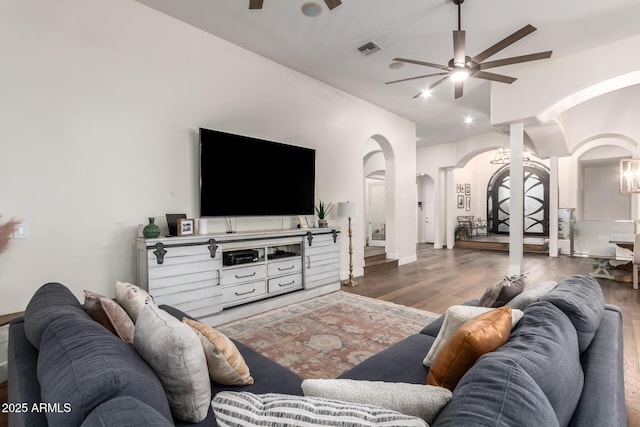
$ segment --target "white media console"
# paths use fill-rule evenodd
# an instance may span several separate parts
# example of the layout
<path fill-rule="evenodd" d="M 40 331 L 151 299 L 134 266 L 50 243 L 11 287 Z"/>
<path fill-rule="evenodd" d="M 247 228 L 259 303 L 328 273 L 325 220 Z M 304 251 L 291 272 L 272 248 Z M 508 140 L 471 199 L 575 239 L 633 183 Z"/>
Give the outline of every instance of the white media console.
<path fill-rule="evenodd" d="M 219 324 L 335 291 L 340 289 L 339 228 L 319 228 L 226 234 L 199 235 L 184 237 L 165 237 L 153 239 L 137 238 L 138 284 L 152 295 L 156 303 L 171 305 L 210 325 Z"/>

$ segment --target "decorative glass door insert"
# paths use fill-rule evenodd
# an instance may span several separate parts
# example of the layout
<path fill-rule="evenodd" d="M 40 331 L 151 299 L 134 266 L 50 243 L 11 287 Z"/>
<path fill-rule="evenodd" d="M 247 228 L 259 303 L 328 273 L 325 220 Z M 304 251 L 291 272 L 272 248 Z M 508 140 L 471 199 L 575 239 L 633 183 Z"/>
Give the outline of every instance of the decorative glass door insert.
<path fill-rule="evenodd" d="M 527 162 L 524 166 L 524 192 L 523 196 L 524 235 L 548 235 L 549 219 L 548 199 L 549 191 L 549 171 L 545 166 L 537 163 Z M 507 234 L 509 233 L 511 191 L 510 170 L 509 165 L 505 165 L 495 173 L 489 182 L 487 192 L 487 215 L 489 232 Z"/>

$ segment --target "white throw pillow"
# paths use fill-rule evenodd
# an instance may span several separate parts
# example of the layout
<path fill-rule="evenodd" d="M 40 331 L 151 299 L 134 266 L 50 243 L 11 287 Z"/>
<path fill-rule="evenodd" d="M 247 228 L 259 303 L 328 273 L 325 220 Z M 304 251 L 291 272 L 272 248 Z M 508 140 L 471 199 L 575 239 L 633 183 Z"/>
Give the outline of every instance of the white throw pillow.
<path fill-rule="evenodd" d="M 328 399 L 271 393 L 259 395 L 247 392 L 234 392 L 225 391 L 217 393 L 212 403 L 218 425 L 222 427 L 279 426 L 340 426 L 362 427 L 385 426 L 428 427 L 424 420 L 375 406 L 344 402 Z"/>
<path fill-rule="evenodd" d="M 151 304 L 155 305 L 153 299 L 146 291 L 135 285 L 129 283 L 117 281 L 115 292 L 115 298 L 117 303 L 124 308 L 127 313 L 135 323 L 139 314 L 146 305 Z"/>
<path fill-rule="evenodd" d="M 456 330 L 466 322 L 480 315 L 489 311 L 494 310 L 494 308 L 459 305 L 455 305 L 448 308 L 441 328 L 434 342 L 422 363 L 429 368 L 437 356 L 441 348 Z M 520 310 L 516 309 L 512 309 L 512 329 L 525 314 Z"/>
<path fill-rule="evenodd" d="M 451 400 L 452 392 L 445 388 L 428 385 L 416 384 L 344 379 L 308 379 L 303 381 L 302 388 L 305 396 L 317 397 L 355 403 L 372 405 L 399 412 L 403 414 L 418 417 L 424 420 L 429 424 L 433 422 L 443 407 Z"/>
<path fill-rule="evenodd" d="M 135 327 L 134 348 L 151 367 L 159 378 L 164 387 L 171 410 L 175 418 L 193 423 L 198 423 L 206 419 L 211 399 L 211 388 L 206 360 L 203 348 L 199 339 L 191 327 L 183 323 L 168 313 L 153 304 L 149 304 L 140 313 Z"/>

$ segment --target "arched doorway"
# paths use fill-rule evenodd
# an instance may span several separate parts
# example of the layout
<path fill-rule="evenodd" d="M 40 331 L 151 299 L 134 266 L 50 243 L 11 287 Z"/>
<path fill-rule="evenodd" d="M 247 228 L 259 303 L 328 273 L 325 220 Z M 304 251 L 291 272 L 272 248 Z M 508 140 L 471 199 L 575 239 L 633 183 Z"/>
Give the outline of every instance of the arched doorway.
<path fill-rule="evenodd" d="M 524 235 L 548 236 L 549 232 L 549 170 L 545 165 L 535 162 L 524 162 L 524 192 L 523 197 Z M 508 234 L 510 219 L 510 165 L 505 165 L 493 174 L 488 184 L 487 191 L 487 206 L 488 232 L 495 234 Z"/>

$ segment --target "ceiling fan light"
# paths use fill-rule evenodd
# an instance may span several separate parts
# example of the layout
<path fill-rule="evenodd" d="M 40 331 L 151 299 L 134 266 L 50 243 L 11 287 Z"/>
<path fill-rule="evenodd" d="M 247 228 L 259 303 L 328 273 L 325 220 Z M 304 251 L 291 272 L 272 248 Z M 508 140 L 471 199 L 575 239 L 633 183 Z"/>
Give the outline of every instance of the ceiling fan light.
<path fill-rule="evenodd" d="M 450 79 L 455 82 L 460 82 L 466 80 L 470 75 L 469 71 L 465 68 L 460 67 L 456 67 L 450 76 Z"/>
<path fill-rule="evenodd" d="M 426 99 L 431 97 L 431 90 L 427 88 L 422 91 L 420 95 L 421 98 Z"/>

